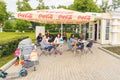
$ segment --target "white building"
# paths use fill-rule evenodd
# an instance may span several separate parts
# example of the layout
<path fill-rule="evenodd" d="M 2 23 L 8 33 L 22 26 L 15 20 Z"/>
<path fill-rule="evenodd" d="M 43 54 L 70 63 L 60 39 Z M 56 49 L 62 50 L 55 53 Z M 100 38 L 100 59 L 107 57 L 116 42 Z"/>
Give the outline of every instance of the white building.
<path fill-rule="evenodd" d="M 101 44 L 105 44 L 118 45 L 120 44 L 120 12 L 116 12 L 102 13 L 89 13 L 89 12 L 86 14 L 94 15 L 95 17 L 95 21 L 91 22 L 87 23 L 89 24 L 84 24 L 83 27 L 80 28 L 85 28 L 81 30 L 85 35 L 85 37 L 87 32 L 88 34 L 87 38 L 88 37 L 90 39 L 92 39 Z"/>

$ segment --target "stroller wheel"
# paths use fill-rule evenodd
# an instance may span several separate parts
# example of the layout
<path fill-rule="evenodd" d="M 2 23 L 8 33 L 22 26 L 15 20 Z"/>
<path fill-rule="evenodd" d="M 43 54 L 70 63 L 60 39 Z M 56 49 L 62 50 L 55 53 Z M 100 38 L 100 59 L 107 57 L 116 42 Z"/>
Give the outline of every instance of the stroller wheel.
<path fill-rule="evenodd" d="M 27 76 L 28 73 L 27 70 L 23 69 L 19 72 L 19 75 L 23 77 Z"/>
<path fill-rule="evenodd" d="M 36 67 L 34 67 L 34 71 L 36 71 Z"/>

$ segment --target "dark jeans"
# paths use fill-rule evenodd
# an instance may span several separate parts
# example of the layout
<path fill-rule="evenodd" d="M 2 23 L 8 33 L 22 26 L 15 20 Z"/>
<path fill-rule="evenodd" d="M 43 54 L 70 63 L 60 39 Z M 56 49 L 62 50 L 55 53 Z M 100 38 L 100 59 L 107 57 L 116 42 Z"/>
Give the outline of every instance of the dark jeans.
<path fill-rule="evenodd" d="M 55 47 L 52 46 L 48 46 L 44 48 L 47 49 L 48 51 L 52 51 L 50 50 Z"/>

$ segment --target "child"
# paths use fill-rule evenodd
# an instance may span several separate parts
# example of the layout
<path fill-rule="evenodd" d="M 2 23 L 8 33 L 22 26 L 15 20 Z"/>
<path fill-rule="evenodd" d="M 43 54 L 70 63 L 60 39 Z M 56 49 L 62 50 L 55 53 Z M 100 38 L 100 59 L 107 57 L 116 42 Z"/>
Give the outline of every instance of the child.
<path fill-rule="evenodd" d="M 8 73 L 3 71 L 3 70 L 0 69 L 0 77 L 5 78 L 6 78 L 6 77 Z"/>

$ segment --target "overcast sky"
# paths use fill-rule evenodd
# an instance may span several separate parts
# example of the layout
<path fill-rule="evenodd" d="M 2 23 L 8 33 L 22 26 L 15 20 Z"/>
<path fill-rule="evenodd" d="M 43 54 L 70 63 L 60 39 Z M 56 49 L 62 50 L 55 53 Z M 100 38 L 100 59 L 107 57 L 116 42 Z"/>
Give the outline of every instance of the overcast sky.
<path fill-rule="evenodd" d="M 50 6 L 54 5 L 55 6 L 62 5 L 66 5 L 67 6 L 73 3 L 74 0 L 43 0 L 45 4 L 46 5 Z M 16 11 L 16 7 L 17 9 L 16 2 L 19 0 L 5 0 L 5 1 L 7 4 L 7 11 L 17 12 Z M 30 2 L 29 2 L 32 7 L 32 8 L 36 8 L 36 7 L 38 3 L 36 0 L 30 0 Z"/>

